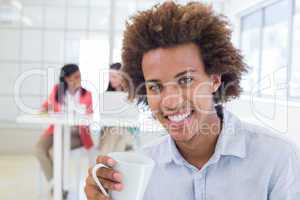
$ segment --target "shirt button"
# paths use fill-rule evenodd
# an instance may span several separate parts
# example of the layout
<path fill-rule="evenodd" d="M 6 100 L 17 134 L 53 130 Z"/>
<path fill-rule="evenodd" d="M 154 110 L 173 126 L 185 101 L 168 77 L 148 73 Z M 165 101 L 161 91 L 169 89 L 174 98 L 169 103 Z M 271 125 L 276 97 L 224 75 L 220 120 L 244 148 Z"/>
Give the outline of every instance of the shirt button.
<path fill-rule="evenodd" d="M 195 179 L 202 179 L 203 175 L 201 174 L 196 174 L 195 177 Z"/>

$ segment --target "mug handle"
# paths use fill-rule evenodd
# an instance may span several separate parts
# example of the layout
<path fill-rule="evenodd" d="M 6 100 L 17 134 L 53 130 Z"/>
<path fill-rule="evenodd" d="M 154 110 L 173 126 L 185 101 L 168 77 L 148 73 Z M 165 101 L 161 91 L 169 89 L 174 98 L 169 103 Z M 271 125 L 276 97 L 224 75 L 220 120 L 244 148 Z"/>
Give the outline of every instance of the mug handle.
<path fill-rule="evenodd" d="M 109 168 L 109 167 L 105 165 L 98 163 L 100 164 L 95 165 L 93 168 L 92 174 L 93 178 L 97 185 L 100 189 L 103 194 L 107 197 L 109 197 L 108 193 L 107 192 L 104 188 L 100 182 L 98 177 L 97 176 L 97 172 L 99 169 L 104 167 L 105 168 Z"/>

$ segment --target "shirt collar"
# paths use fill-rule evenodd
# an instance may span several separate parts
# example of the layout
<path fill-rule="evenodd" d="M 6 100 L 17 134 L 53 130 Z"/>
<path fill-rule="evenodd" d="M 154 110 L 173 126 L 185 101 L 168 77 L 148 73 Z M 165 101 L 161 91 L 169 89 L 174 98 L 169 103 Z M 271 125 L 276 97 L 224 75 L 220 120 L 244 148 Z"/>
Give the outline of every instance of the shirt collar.
<path fill-rule="evenodd" d="M 246 140 L 245 135 L 243 130 L 242 132 L 242 125 L 238 118 L 228 111 L 224 110 L 223 127 L 219 137 L 216 145 L 215 152 L 209 161 L 210 164 L 218 162 L 221 156 L 232 156 L 237 157 L 242 159 L 246 157 Z M 169 163 L 173 162 L 177 164 L 183 164 L 186 162 L 179 152 L 173 139 L 169 135 L 167 141 L 168 142 L 164 146 L 166 153 L 160 161 L 162 163 Z"/>
<path fill-rule="evenodd" d="M 223 127 L 218 140 L 216 147 L 216 153 L 217 151 L 222 155 L 233 156 L 241 158 L 245 158 L 246 154 L 246 138 L 245 131 L 243 131 L 242 124 L 241 122 L 236 116 L 229 112 L 225 110 L 224 113 L 224 120 Z"/>
<path fill-rule="evenodd" d="M 76 97 L 80 95 L 81 91 L 80 87 L 79 89 L 76 90 L 75 93 L 71 94 L 69 90 L 66 90 L 66 95 L 68 95 L 72 97 Z"/>

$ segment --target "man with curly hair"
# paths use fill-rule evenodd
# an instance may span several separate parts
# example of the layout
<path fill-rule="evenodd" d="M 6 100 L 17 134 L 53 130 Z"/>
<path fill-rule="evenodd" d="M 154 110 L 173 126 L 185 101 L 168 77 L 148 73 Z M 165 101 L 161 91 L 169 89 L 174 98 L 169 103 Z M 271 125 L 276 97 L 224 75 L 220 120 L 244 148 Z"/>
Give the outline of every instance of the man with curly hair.
<path fill-rule="evenodd" d="M 240 95 L 241 91 L 240 83 L 242 74 L 247 72 L 247 67 L 239 51 L 233 45 L 231 41 L 231 31 L 226 18 L 213 12 L 211 8 L 201 3 L 190 3 L 186 5 L 180 5 L 171 1 L 156 6 L 149 10 L 141 12 L 131 18 L 127 25 L 124 35 L 122 54 L 124 70 L 130 78 L 130 83 L 129 99 L 138 98 L 140 102 L 147 104 L 150 108 L 154 115 L 165 128 L 169 134 L 157 143 L 144 148 L 143 152 L 154 160 L 156 165 L 145 194 L 143 200 L 242 200 L 300 200 L 300 158 L 295 146 L 267 130 L 242 122 L 235 116 L 223 108 L 222 104 Z M 122 184 L 122 175 L 110 169 L 101 169 L 96 173 L 106 189 L 119 191 L 127 186 Z M 97 187 L 90 173 L 86 180 L 85 192 L 88 198 L 102 200 L 110 198 L 103 195 Z M 96 161 L 110 166 L 115 166 L 116 161 L 106 156 L 99 156 Z"/>

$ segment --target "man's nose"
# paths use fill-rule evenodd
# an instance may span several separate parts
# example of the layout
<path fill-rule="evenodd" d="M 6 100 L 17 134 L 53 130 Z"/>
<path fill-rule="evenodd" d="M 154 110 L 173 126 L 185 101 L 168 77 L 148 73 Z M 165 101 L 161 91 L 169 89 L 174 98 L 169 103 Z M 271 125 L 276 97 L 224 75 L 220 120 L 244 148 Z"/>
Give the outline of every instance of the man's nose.
<path fill-rule="evenodd" d="M 165 87 L 162 93 L 161 106 L 161 108 L 165 111 L 175 111 L 179 109 L 183 102 L 183 96 L 182 92 L 179 87 L 174 84 L 175 85 L 171 85 L 165 86 Z"/>

